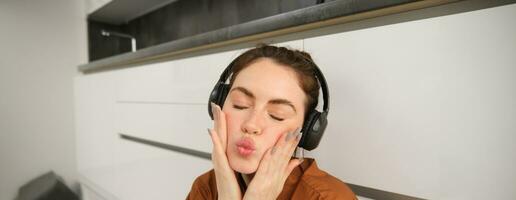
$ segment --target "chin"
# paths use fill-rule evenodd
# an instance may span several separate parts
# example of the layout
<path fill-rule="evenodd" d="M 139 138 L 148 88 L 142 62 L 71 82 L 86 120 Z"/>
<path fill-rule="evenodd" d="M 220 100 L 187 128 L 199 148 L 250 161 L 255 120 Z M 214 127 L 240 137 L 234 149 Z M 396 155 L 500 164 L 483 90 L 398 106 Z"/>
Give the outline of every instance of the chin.
<path fill-rule="evenodd" d="M 233 155 L 234 156 L 228 155 L 228 159 L 230 167 L 235 171 L 244 174 L 251 174 L 256 172 L 258 166 L 258 162 L 257 162 L 253 159 L 243 159 L 237 156 Z"/>

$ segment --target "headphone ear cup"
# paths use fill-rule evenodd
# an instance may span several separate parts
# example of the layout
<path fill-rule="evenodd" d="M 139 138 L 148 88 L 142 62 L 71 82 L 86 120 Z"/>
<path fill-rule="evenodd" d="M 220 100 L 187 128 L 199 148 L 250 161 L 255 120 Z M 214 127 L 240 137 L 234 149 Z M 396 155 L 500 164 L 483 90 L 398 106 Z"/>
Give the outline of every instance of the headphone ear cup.
<path fill-rule="evenodd" d="M 326 119 L 327 114 L 325 112 L 321 112 L 314 110 L 313 110 L 306 118 L 304 123 L 302 133 L 303 131 L 303 135 L 300 142 L 298 146 L 303 148 L 307 150 L 312 150 L 316 148 L 318 146 L 323 135 L 327 125 L 327 117 Z"/>
<path fill-rule="evenodd" d="M 211 119 L 213 120 L 213 115 L 211 105 L 212 102 L 218 105 L 222 108 L 227 95 L 229 90 L 229 85 L 221 82 L 218 82 L 210 94 L 208 105 L 208 112 Z"/>
<path fill-rule="evenodd" d="M 306 149 L 306 144 L 310 142 L 307 141 L 311 140 L 311 134 L 309 130 L 311 129 L 311 125 L 313 124 L 314 118 L 317 118 L 319 114 L 320 113 L 315 110 L 313 110 L 307 114 L 305 118 L 302 129 L 302 137 L 298 145 L 298 146 L 303 148 Z"/>

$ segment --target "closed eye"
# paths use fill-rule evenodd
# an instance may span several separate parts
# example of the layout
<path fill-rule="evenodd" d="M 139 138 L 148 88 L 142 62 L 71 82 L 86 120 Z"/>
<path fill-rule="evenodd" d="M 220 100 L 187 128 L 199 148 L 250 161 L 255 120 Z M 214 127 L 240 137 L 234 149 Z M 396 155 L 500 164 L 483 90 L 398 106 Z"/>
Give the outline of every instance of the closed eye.
<path fill-rule="evenodd" d="M 233 108 L 240 110 L 243 110 L 248 108 L 248 107 L 236 105 L 234 103 Z M 268 115 L 275 120 L 280 121 L 284 121 L 284 119 L 282 118 L 277 117 L 273 115 Z"/>
<path fill-rule="evenodd" d="M 273 118 L 275 120 L 279 121 L 283 121 L 284 119 L 276 117 L 272 115 L 270 115 L 272 119 Z"/>
<path fill-rule="evenodd" d="M 240 110 L 246 109 L 247 107 L 235 105 L 233 105 L 233 108 Z"/>

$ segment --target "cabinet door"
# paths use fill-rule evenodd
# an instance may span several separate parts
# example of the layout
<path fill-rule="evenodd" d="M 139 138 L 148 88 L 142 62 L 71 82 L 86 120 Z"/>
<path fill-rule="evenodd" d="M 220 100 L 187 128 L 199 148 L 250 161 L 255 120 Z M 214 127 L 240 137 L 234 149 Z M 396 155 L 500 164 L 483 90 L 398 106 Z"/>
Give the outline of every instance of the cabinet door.
<path fill-rule="evenodd" d="M 96 74 L 79 76 L 74 79 L 75 103 L 76 149 L 78 172 L 92 183 L 109 191 L 114 190 L 114 151 L 115 141 L 118 139 L 114 128 L 114 90 L 115 92 L 114 82 L 115 74 L 110 72 Z"/>
<path fill-rule="evenodd" d="M 165 62 L 152 64 L 125 69 L 119 72 L 120 76 L 116 83 L 117 93 L 117 102 L 128 103 L 161 103 L 184 104 L 206 104 L 210 93 L 222 72 L 234 58 L 248 49 L 242 49 L 204 55 L 196 56 Z M 296 40 L 287 42 L 277 43 L 276 45 L 302 49 L 302 40 Z"/>
<path fill-rule="evenodd" d="M 132 136 L 149 140 L 197 150 L 205 152 L 211 152 L 211 140 L 207 132 L 207 128 L 211 128 L 213 124 L 207 113 L 207 108 L 205 104 L 140 104 L 118 103 L 116 106 L 116 122 L 117 132 Z"/>
<path fill-rule="evenodd" d="M 125 200 L 136 200 L 149 199 L 156 200 L 185 199 L 196 177 L 211 169 L 212 167 L 211 161 L 179 153 L 125 140 L 118 140 L 116 157 L 117 161 L 116 174 L 116 195 Z"/>
<path fill-rule="evenodd" d="M 117 102 L 128 103 L 158 103 L 181 104 L 207 104 L 209 93 L 217 81 L 220 74 L 223 70 L 238 53 L 235 51 L 221 53 L 192 57 L 160 63 L 152 64 L 131 68 L 121 71 L 117 84 Z"/>
<path fill-rule="evenodd" d="M 516 25 L 508 19 L 516 18 L 516 5 L 511 5 L 489 9 L 353 31 L 305 39 L 305 50 L 311 53 L 326 75 L 331 93 L 331 111 L 329 117 L 329 126 L 319 148 L 312 153 L 319 161 L 321 167 L 347 182 L 398 193 L 429 199 L 509 199 L 514 197 L 515 174 L 507 166 L 515 166 L 514 123 L 516 112 L 514 105 L 516 94 L 516 62 L 514 55 L 516 51 Z"/>

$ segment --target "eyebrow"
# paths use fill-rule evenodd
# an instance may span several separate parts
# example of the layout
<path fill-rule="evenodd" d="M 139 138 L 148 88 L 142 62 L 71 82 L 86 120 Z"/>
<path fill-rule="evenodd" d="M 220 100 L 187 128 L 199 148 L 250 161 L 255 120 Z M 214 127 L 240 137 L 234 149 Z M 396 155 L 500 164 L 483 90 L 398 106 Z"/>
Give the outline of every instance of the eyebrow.
<path fill-rule="evenodd" d="M 284 105 L 290 106 L 294 111 L 295 112 L 297 112 L 296 109 L 292 103 L 292 102 L 286 99 L 282 99 L 276 98 L 278 99 L 273 99 L 268 102 L 269 103 L 271 104 Z M 245 88 L 240 86 L 239 86 L 232 89 L 231 89 L 230 93 L 234 91 L 239 91 L 241 92 L 247 96 L 253 99 L 257 99 L 256 98 L 252 92 Z"/>

